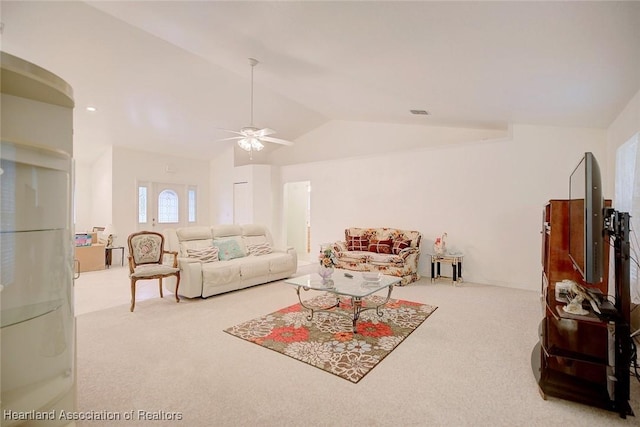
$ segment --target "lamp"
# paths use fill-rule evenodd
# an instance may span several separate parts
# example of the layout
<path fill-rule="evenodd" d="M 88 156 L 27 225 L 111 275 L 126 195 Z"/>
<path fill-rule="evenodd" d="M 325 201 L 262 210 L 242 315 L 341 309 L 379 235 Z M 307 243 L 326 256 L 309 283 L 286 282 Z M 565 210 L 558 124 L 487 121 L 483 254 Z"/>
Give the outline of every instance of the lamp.
<path fill-rule="evenodd" d="M 116 235 L 115 232 L 115 228 L 112 224 L 108 224 L 105 228 L 103 232 L 103 235 L 107 236 L 107 247 L 112 247 L 113 245 L 113 240 Z"/>

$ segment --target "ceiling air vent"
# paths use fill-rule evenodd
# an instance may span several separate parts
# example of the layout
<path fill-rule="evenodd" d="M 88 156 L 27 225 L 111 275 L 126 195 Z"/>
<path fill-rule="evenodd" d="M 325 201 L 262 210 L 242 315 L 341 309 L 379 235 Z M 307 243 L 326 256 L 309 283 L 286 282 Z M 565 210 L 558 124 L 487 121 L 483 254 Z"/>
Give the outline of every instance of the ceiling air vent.
<path fill-rule="evenodd" d="M 427 115 L 431 114 L 427 111 L 425 110 L 412 109 L 411 111 L 410 109 L 411 114 L 416 115 Z"/>

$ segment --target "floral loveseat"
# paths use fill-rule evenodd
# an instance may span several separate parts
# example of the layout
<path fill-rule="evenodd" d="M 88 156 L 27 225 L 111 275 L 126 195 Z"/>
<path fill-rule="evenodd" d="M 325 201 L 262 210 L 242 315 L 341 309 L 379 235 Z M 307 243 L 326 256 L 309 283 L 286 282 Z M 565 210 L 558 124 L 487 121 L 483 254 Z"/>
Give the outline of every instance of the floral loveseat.
<path fill-rule="evenodd" d="M 205 298 L 214 295 L 286 278 L 292 275 L 297 270 L 297 254 L 293 248 L 275 248 L 269 231 L 265 226 L 253 225 L 231 225 L 197 226 L 164 230 L 165 244 L 168 250 L 178 252 L 178 264 L 181 276 L 179 295 L 189 298 L 200 297 Z M 170 278 L 162 281 L 170 291 L 175 292 L 176 282 Z"/>
<path fill-rule="evenodd" d="M 417 231 L 402 230 L 391 228 L 357 228 L 353 227 L 345 229 L 345 241 L 339 241 L 332 244 L 337 260 L 336 268 L 360 271 L 377 271 L 383 274 L 402 278 L 401 285 L 405 285 L 417 281 L 420 277 L 418 273 L 418 260 L 420 253 L 419 247 L 421 238 L 421 233 Z"/>

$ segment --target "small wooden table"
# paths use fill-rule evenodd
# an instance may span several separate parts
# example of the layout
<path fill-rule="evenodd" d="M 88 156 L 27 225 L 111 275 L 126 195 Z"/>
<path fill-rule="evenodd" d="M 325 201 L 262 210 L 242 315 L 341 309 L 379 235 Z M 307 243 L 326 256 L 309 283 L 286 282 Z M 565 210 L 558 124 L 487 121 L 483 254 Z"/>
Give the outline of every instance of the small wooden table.
<path fill-rule="evenodd" d="M 462 283 L 462 263 L 464 255 L 461 253 L 455 253 L 437 254 L 429 253 L 431 260 L 431 281 L 433 282 L 437 279 L 446 276 L 441 276 L 441 270 L 440 263 L 443 262 L 451 263 L 452 267 L 452 280 L 454 284 Z"/>

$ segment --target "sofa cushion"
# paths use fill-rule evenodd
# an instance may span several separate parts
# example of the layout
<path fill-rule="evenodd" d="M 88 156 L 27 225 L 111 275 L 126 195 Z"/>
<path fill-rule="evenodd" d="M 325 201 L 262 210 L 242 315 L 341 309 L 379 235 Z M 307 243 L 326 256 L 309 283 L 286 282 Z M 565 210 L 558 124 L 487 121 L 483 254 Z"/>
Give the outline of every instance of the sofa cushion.
<path fill-rule="evenodd" d="M 231 262 L 216 262 L 212 263 L 203 264 L 202 271 L 203 283 L 216 286 L 225 285 L 233 282 L 237 282 L 241 280 L 240 268 L 240 264 Z"/>
<path fill-rule="evenodd" d="M 369 242 L 368 238 L 361 236 L 348 236 L 347 241 L 347 249 L 350 251 L 368 251 Z"/>
<path fill-rule="evenodd" d="M 213 240 L 209 238 L 210 239 L 181 241 L 179 244 L 179 256 L 184 258 L 185 257 L 189 257 L 188 250 L 197 250 L 202 249 L 209 248 L 213 247 Z"/>
<path fill-rule="evenodd" d="M 392 253 L 396 255 L 397 255 L 404 249 L 411 246 L 411 240 L 401 239 L 397 239 L 393 241 Z"/>
<path fill-rule="evenodd" d="M 214 239 L 212 244 L 219 249 L 219 258 L 221 261 L 244 257 L 247 255 L 245 251 L 240 237 L 232 237 L 224 239 Z"/>
<path fill-rule="evenodd" d="M 391 265 L 404 264 L 404 259 L 399 255 L 376 253 L 372 253 L 369 258 L 369 263 L 373 265 Z"/>
<path fill-rule="evenodd" d="M 386 254 L 391 254 L 393 245 L 392 240 L 370 240 L 368 247 L 368 251 L 370 252 Z"/>
<path fill-rule="evenodd" d="M 267 230 L 264 226 L 256 224 L 248 224 L 242 226 L 242 235 L 247 236 L 263 236 L 267 234 Z"/>
<path fill-rule="evenodd" d="M 272 253 L 273 251 L 270 244 L 265 242 L 266 243 L 262 243 L 251 245 L 247 245 L 247 250 L 249 254 L 249 255 L 260 256 Z"/>
<path fill-rule="evenodd" d="M 266 244 L 270 243 L 265 235 L 253 235 L 251 236 L 243 236 L 242 238 L 246 247 L 247 247 L 247 252 L 249 247 L 249 246 L 265 244 Z"/>
<path fill-rule="evenodd" d="M 176 231 L 179 241 L 202 240 L 208 239 L 212 239 L 212 231 L 210 227 L 196 226 L 192 227 L 186 227 L 177 229 Z"/>
<path fill-rule="evenodd" d="M 366 251 L 349 251 L 345 252 L 341 252 L 337 255 L 340 261 L 349 262 L 362 263 L 366 263 L 371 254 L 370 252 Z"/>
<path fill-rule="evenodd" d="M 269 259 L 255 259 L 255 258 L 250 261 L 245 261 L 240 264 L 240 270 L 242 278 L 245 279 L 264 276 L 268 276 L 270 270 Z"/>
<path fill-rule="evenodd" d="M 238 225 L 230 224 L 225 224 L 223 225 L 217 225 L 212 228 L 212 234 L 214 239 L 226 237 L 237 236 L 242 236 L 242 227 Z"/>
<path fill-rule="evenodd" d="M 263 256 L 269 260 L 269 266 L 271 274 L 277 274 L 289 271 L 295 270 L 296 264 L 295 257 L 287 253 L 274 253 Z"/>
<path fill-rule="evenodd" d="M 218 262 L 218 256 L 219 250 L 216 246 L 212 246 L 199 249 L 187 249 L 188 258 L 192 258 L 205 263 L 214 262 Z"/>

